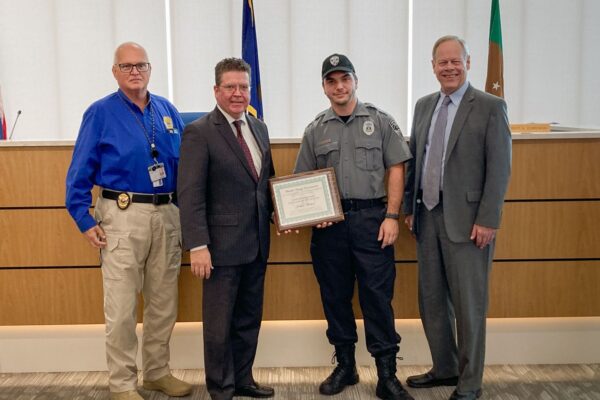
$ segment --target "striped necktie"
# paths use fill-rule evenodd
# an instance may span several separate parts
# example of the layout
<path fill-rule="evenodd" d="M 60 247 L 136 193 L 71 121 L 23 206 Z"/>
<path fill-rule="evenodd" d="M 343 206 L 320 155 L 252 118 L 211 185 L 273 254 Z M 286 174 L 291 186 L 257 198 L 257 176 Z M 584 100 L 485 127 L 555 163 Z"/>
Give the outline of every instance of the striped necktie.
<path fill-rule="evenodd" d="M 254 163 L 252 157 L 250 150 L 243 136 L 241 131 L 241 127 L 242 121 L 240 120 L 235 120 L 233 123 L 236 129 L 238 142 L 242 150 L 251 170 L 254 180 L 258 183 L 258 174 Z"/>
<path fill-rule="evenodd" d="M 448 105 L 451 101 L 450 96 L 445 96 L 438 114 L 431 138 L 431 142 L 428 149 L 428 157 L 424 172 L 423 182 L 422 186 L 423 190 L 423 201 L 428 210 L 433 209 L 439 202 L 439 198 L 441 187 L 441 176 L 444 148 L 444 142 L 448 113 Z"/>

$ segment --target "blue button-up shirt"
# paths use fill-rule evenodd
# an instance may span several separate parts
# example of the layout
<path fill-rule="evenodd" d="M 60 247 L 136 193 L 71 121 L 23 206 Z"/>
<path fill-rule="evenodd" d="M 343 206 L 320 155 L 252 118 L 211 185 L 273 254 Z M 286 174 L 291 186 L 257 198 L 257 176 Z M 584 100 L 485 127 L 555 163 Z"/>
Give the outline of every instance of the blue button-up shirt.
<path fill-rule="evenodd" d="M 148 103 L 143 112 L 119 90 L 92 104 L 85 112 L 73 153 L 72 161 L 67 174 L 66 187 L 66 207 L 81 231 L 84 232 L 97 224 L 89 212 L 92 201 L 91 189 L 95 185 L 112 190 L 151 194 L 176 192 L 176 186 L 180 143 L 184 125 L 175 107 L 166 98 L 150 94 Z M 155 163 L 151 155 L 150 143 L 153 139 L 153 128 L 152 119 L 154 119 L 154 141 L 158 153 L 157 161 L 164 164 L 166 176 L 161 187 L 153 187 L 147 168 Z M 145 126 L 145 133 L 141 123 Z"/>

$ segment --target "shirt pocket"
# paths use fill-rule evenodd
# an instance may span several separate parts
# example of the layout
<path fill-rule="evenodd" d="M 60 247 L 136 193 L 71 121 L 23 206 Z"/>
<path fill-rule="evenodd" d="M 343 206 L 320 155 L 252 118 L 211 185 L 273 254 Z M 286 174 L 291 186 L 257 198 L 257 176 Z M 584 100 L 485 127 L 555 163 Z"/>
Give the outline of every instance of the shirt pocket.
<path fill-rule="evenodd" d="M 315 151 L 317 162 L 317 168 L 319 169 L 336 166 L 339 162 L 339 142 L 332 142 L 316 147 Z"/>
<path fill-rule="evenodd" d="M 382 150 L 382 145 L 379 140 L 367 139 L 357 139 L 355 142 L 355 162 L 357 167 L 363 170 L 367 170 L 369 171 L 381 169 L 383 167 Z"/>

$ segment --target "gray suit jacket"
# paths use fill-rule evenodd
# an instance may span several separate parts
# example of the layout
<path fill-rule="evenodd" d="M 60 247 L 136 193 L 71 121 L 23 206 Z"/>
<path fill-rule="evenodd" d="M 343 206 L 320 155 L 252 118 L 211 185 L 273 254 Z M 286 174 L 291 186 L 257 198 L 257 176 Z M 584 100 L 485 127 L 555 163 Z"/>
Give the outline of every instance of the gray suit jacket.
<path fill-rule="evenodd" d="M 443 199 L 444 221 L 449 239 L 454 242 L 469 242 L 473 224 L 494 228 L 498 228 L 500 224 L 502 207 L 511 171 L 511 135 L 506 110 L 506 103 L 502 99 L 476 89 L 469 85 L 459 106 L 451 130 L 445 156 L 443 184 Z M 403 211 L 408 215 L 413 214 L 418 217 L 417 207 L 421 206 L 418 194 L 421 183 L 425 146 L 434 110 L 439 97 L 439 91 L 419 99 L 415 107 L 414 118 L 409 146 L 414 158 L 407 163 L 407 170 Z M 418 219 L 412 224 L 418 236 Z"/>
<path fill-rule="evenodd" d="M 207 244 L 211 254 L 213 266 L 228 266 L 245 264 L 254 261 L 258 255 L 266 262 L 269 252 L 270 229 L 269 225 L 272 206 L 268 183 L 268 179 L 274 175 L 268 132 L 265 124 L 249 115 L 247 119 L 250 128 L 255 137 L 262 154 L 262 164 L 258 182 L 255 182 L 243 152 L 223 114 L 216 108 L 211 112 L 185 127 L 183 136 L 178 174 L 178 201 L 180 209 L 181 223 L 184 249 L 188 249 Z"/>

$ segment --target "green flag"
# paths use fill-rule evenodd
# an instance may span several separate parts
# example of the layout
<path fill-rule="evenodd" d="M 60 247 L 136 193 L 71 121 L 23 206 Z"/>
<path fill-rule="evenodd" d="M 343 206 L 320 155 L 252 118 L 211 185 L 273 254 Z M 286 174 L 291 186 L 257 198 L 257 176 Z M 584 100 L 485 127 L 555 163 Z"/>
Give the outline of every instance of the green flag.
<path fill-rule="evenodd" d="M 503 98 L 504 96 L 503 60 L 501 21 L 500 15 L 499 0 L 492 0 L 489 36 L 488 66 L 486 84 L 485 88 L 486 92 L 490 93 Z"/>

